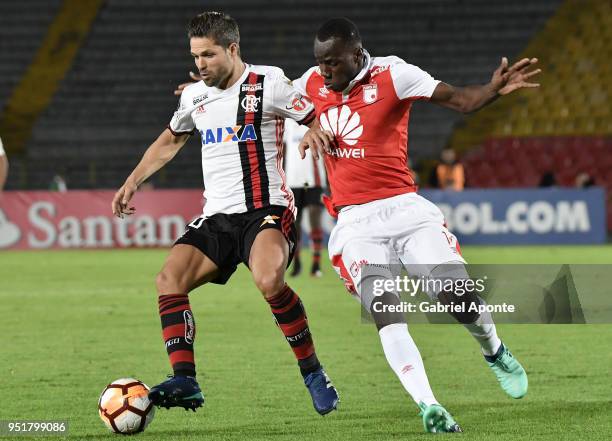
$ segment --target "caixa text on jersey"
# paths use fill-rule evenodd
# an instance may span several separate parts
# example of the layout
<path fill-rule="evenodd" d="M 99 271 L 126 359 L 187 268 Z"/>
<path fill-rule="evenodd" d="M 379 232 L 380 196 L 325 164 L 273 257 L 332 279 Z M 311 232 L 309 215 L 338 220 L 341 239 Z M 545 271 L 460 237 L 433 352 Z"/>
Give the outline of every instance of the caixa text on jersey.
<path fill-rule="evenodd" d="M 243 126 L 241 125 L 212 128 L 213 129 L 200 130 L 202 141 L 202 145 L 205 145 L 213 143 L 223 143 L 230 142 L 249 141 L 258 140 L 257 135 L 253 124 L 248 124 Z"/>

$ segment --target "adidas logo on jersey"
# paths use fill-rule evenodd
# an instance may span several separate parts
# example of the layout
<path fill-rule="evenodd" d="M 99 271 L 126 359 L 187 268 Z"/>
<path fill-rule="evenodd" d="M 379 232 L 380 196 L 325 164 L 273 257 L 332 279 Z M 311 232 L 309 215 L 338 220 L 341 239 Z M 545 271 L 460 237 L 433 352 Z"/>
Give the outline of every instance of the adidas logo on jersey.
<path fill-rule="evenodd" d="M 258 140 L 253 123 L 243 126 L 239 125 L 231 127 L 220 127 L 211 129 L 201 130 L 202 145 L 217 143 L 247 141 Z"/>
<path fill-rule="evenodd" d="M 326 112 L 321 114 L 320 119 L 320 124 L 322 129 L 332 132 L 337 139 L 350 146 L 355 145 L 363 132 L 363 127 L 360 123 L 360 115 L 356 112 L 352 113 L 349 107 L 344 105 L 339 109 L 336 107 L 330 109 Z"/>

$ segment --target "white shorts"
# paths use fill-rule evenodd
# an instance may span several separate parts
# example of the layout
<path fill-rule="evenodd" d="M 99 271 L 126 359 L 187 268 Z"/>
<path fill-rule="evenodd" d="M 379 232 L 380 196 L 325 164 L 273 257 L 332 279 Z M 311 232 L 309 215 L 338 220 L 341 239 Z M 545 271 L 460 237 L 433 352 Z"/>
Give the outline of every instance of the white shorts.
<path fill-rule="evenodd" d="M 347 289 L 353 294 L 359 296 L 361 269 L 364 265 L 374 265 L 389 266 L 401 269 L 402 265 L 411 276 L 428 276 L 432 269 L 439 265 L 451 262 L 465 262 L 461 254 L 459 245 L 455 236 L 446 228 L 443 214 L 436 205 L 415 193 L 407 193 L 396 196 L 360 205 L 354 205 L 342 209 L 338 216 L 338 221 L 331 233 L 328 248 L 330 259 L 336 271 L 344 281 Z"/>

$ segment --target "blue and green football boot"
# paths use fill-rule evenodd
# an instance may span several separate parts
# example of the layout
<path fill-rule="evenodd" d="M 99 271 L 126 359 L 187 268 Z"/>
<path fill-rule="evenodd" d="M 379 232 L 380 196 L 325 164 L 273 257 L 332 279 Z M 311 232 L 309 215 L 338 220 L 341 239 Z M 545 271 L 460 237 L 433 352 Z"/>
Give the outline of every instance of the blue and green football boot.
<path fill-rule="evenodd" d="M 496 354 L 492 356 L 485 356 L 487 363 L 496 376 L 503 390 L 512 398 L 519 399 L 526 395 L 528 388 L 528 380 L 526 372 L 520 363 L 502 343 Z"/>
<path fill-rule="evenodd" d="M 439 404 L 426 405 L 422 401 L 418 405 L 421 411 L 420 414 L 422 416 L 423 426 L 426 432 L 431 433 L 458 433 L 463 432 L 461 428 L 446 409 Z"/>
<path fill-rule="evenodd" d="M 149 398 L 154 405 L 167 408 L 174 407 L 182 407 L 186 410 L 190 409 L 195 412 L 196 408 L 201 407 L 204 402 L 204 397 L 200 388 L 194 377 L 188 376 L 180 376 L 171 376 L 165 381 L 151 388 L 148 395 Z"/>

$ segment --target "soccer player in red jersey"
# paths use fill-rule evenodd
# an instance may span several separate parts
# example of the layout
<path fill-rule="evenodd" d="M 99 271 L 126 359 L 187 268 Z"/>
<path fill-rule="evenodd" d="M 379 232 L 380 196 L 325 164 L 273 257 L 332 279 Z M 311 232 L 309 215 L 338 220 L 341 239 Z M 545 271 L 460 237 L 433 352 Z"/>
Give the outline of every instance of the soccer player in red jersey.
<path fill-rule="evenodd" d="M 504 57 L 487 85 L 456 87 L 436 80 L 425 71 L 394 56 L 372 57 L 363 47 L 357 26 L 348 19 L 338 18 L 325 22 L 317 33 L 314 44 L 314 55 L 318 64 L 293 83 L 297 90 L 312 99 L 320 125 L 311 127 L 299 145 L 303 158 L 308 147 L 316 159 L 323 154 L 331 190 L 331 200 L 327 201 L 328 209 L 339 218 L 329 240 L 329 252 L 332 263 L 347 287 L 371 313 L 377 325 L 385 356 L 404 387 L 421 409 L 425 430 L 429 432 L 456 432 L 462 429 L 437 401 L 430 387 L 419 351 L 411 337 L 404 316 L 399 313 L 384 314 L 372 307 L 376 302 L 393 305 L 400 302 L 395 290 L 375 297 L 367 282 L 369 278 L 393 279 L 393 268 L 404 267 L 409 274 L 446 281 L 469 279 L 456 237 L 445 226 L 443 215 L 437 207 L 416 193 L 417 188 L 407 165 L 408 120 L 412 103 L 417 100 L 426 100 L 463 113 L 474 112 L 498 98 L 521 88 L 538 87 L 528 79 L 540 72 L 531 68 L 538 60 L 524 58 L 511 66 Z M 486 361 L 497 377 L 503 389 L 514 399 L 526 395 L 528 383 L 525 371 L 498 337 L 490 314 L 464 311 L 453 313 L 479 343 Z M 433 300 L 447 304 L 461 300 L 451 291 L 428 291 Z M 472 294 L 462 300 L 469 303 L 484 302 Z"/>
<path fill-rule="evenodd" d="M 178 108 L 168 126 L 148 149 L 112 201 L 112 212 L 119 217 L 135 213 L 130 201 L 139 185 L 174 157 L 196 130 L 201 136 L 201 151 L 206 203 L 202 215 L 188 225 L 185 233 L 177 240 L 156 280 L 163 337 L 174 374 L 171 378 L 152 388 L 148 396 L 156 406 L 194 408 L 203 405 L 204 398 L 196 378 L 194 351 L 196 328 L 188 293 L 203 284 L 226 284 L 241 262 L 249 268 L 255 284 L 268 303 L 276 322 L 293 352 L 317 412 L 323 415 L 336 409 L 339 396 L 318 360 L 304 307 L 298 295 L 285 283 L 284 274 L 295 248 L 296 238 L 294 197 L 287 185 L 282 165 L 283 127 L 286 117 L 308 126 L 314 123 L 314 107 L 295 90 L 279 67 L 245 64 L 240 57 L 238 24 L 230 17 L 218 12 L 207 12 L 192 18 L 188 28 L 192 55 L 202 80 L 183 89 Z"/>

